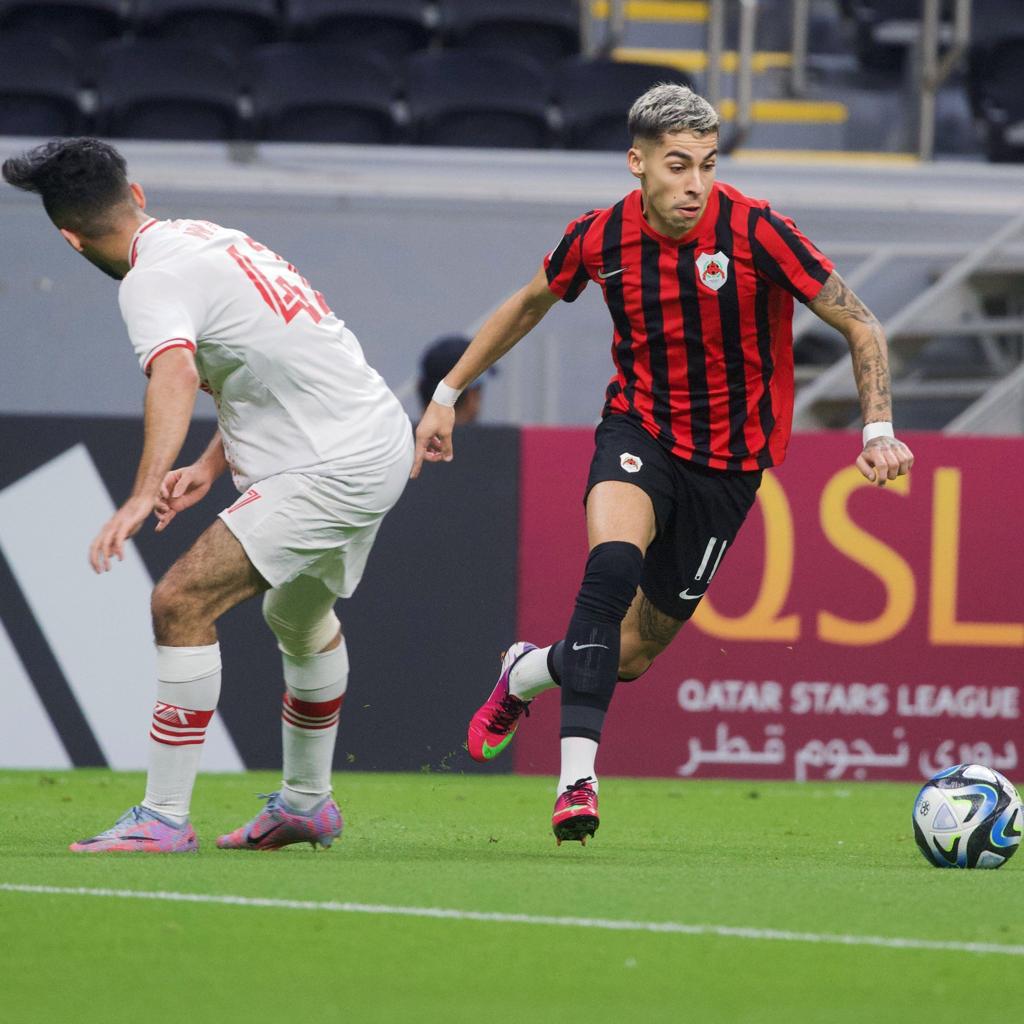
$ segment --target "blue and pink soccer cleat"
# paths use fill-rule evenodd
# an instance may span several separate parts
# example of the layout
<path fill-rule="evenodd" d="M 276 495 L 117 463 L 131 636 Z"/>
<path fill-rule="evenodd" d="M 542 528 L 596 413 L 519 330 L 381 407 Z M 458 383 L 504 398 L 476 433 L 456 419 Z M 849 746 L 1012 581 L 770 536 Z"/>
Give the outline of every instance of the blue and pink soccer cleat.
<path fill-rule="evenodd" d="M 196 852 L 199 846 L 194 829 L 188 821 L 180 827 L 145 807 L 135 806 L 124 813 L 111 828 L 93 837 L 70 844 L 69 849 L 75 853 L 128 852 L 169 853 Z"/>
<path fill-rule="evenodd" d="M 594 779 L 588 776 L 566 787 L 556 800 L 552 817 L 552 828 L 559 847 L 564 840 L 579 841 L 582 845 L 586 845 L 586 840 L 594 834 L 599 826 L 598 795 L 593 787 Z"/>
<path fill-rule="evenodd" d="M 470 721 L 468 731 L 468 751 L 474 760 L 484 763 L 491 761 L 507 747 L 517 730 L 520 717 L 524 712 L 528 715 L 529 701 L 524 701 L 509 692 L 509 679 L 512 668 L 528 652 L 537 649 L 533 644 L 521 641 L 512 644 L 502 657 L 500 676 L 487 701 L 479 708 Z"/>
<path fill-rule="evenodd" d="M 309 842 L 315 850 L 318 845 L 327 848 L 341 835 L 344 824 L 340 810 L 330 795 L 307 814 L 302 814 L 288 808 L 280 794 L 276 793 L 260 795 L 267 800 L 266 806 L 254 819 L 230 833 L 219 837 L 216 844 L 220 849 L 277 850 L 292 844 Z"/>

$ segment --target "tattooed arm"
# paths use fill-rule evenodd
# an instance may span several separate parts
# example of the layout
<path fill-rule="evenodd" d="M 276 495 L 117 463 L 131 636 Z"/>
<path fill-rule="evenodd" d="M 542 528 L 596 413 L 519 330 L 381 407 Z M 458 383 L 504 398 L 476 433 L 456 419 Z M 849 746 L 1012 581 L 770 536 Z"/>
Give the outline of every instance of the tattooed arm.
<path fill-rule="evenodd" d="M 850 348 L 855 379 L 864 423 L 893 422 L 887 344 L 880 322 L 844 282 L 838 273 L 833 271 L 809 307 L 819 318 L 843 334 Z M 880 485 L 908 472 L 913 463 L 913 456 L 908 447 L 893 436 L 882 436 L 869 439 L 857 461 L 857 466 L 866 478 Z"/>

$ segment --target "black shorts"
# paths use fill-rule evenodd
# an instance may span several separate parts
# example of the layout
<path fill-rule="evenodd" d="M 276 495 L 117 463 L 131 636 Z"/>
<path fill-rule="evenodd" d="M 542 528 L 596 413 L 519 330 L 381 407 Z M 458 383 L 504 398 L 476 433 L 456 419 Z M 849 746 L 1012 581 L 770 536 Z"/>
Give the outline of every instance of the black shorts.
<path fill-rule="evenodd" d="M 674 456 L 641 426 L 624 414 L 606 415 L 595 431 L 596 448 L 591 465 L 586 494 L 599 482 L 619 481 L 637 485 L 652 499 L 658 531 L 646 553 L 641 582 L 642 591 L 657 609 L 676 620 L 685 621 L 693 614 L 751 508 L 761 481 L 761 471 L 729 471 L 708 469 Z"/>

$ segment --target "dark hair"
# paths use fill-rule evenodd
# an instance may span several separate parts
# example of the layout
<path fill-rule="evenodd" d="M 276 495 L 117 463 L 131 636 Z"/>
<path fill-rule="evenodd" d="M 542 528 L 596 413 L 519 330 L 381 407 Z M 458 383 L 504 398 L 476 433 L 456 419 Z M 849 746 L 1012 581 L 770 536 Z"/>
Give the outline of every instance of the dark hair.
<path fill-rule="evenodd" d="M 32 149 L 20 156 L 7 159 L 2 166 L 3 178 L 14 187 L 40 195 L 46 212 L 57 227 L 68 229 L 87 237 L 99 237 L 113 229 L 111 212 L 117 206 L 131 199 L 125 160 L 113 146 L 94 138 L 85 137 L 55 140 Z"/>

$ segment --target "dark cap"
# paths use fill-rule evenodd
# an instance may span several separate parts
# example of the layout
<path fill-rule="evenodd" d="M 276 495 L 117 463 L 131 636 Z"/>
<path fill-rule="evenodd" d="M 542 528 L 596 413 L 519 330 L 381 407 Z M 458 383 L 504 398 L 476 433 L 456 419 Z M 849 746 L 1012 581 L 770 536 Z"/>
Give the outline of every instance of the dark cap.
<path fill-rule="evenodd" d="M 470 343 L 470 339 L 464 335 L 454 334 L 440 337 L 428 346 L 421 358 L 418 390 L 424 408 L 430 402 L 437 385 L 447 374 L 459 360 Z M 483 381 L 479 378 L 470 388 L 480 387 Z M 494 373 L 493 367 L 489 372 Z"/>

